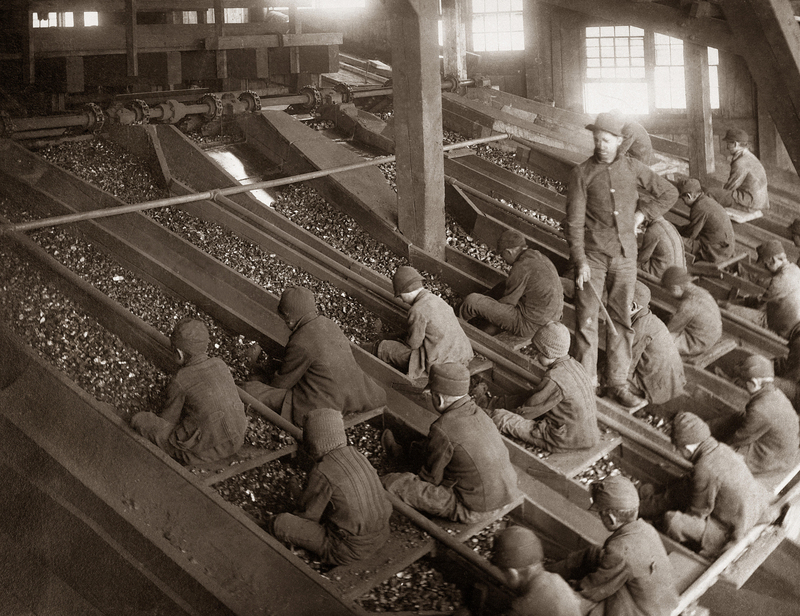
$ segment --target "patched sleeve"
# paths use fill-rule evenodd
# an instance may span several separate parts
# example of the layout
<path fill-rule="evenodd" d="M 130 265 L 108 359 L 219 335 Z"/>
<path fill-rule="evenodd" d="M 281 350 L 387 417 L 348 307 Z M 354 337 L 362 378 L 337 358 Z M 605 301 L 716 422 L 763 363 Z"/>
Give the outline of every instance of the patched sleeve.
<path fill-rule="evenodd" d="M 426 458 L 423 466 L 419 473 L 419 477 L 425 481 L 439 486 L 443 481 L 445 469 L 452 458 L 454 447 L 445 433 L 436 424 L 432 425 L 426 446 Z"/>
<path fill-rule="evenodd" d="M 332 497 L 332 488 L 327 478 L 315 468 L 309 474 L 307 486 L 302 495 L 300 505 L 302 510 L 297 515 L 303 518 L 317 522 L 319 522 Z"/>

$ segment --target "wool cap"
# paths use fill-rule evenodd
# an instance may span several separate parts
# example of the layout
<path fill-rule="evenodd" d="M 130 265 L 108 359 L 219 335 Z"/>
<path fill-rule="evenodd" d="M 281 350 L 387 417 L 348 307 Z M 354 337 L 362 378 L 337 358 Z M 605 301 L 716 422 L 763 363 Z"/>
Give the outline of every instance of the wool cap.
<path fill-rule="evenodd" d="M 730 142 L 749 143 L 750 139 L 748 133 L 742 129 L 728 129 L 723 139 L 726 142 Z"/>
<path fill-rule="evenodd" d="M 319 458 L 333 450 L 347 445 L 347 438 L 344 426 L 342 413 L 334 409 L 328 408 L 323 408 L 310 411 L 306 416 L 303 435 L 304 442 L 310 455 L 315 459 Z"/>
<path fill-rule="evenodd" d="M 179 349 L 189 356 L 194 356 L 206 353 L 210 339 L 209 333 L 207 327 L 202 321 L 194 319 L 184 319 L 177 324 L 171 335 L 171 342 L 176 349 Z"/>
<path fill-rule="evenodd" d="M 291 319 L 295 320 L 299 319 L 306 314 L 312 312 L 316 313 L 316 308 L 314 295 L 312 291 L 304 287 L 289 287 L 284 290 L 279 303 L 279 311 Z"/>
<path fill-rule="evenodd" d="M 423 278 L 415 268 L 408 266 L 399 266 L 393 277 L 393 286 L 395 297 L 403 293 L 412 291 L 422 287 Z"/>
<path fill-rule="evenodd" d="M 609 509 L 628 510 L 639 508 L 640 499 L 636 488 L 631 481 L 621 475 L 611 475 L 602 480 L 591 484 L 592 505 L 590 507 L 590 511 L 604 511 Z"/>
<path fill-rule="evenodd" d="M 763 263 L 778 255 L 786 255 L 786 250 L 780 240 L 774 239 L 761 244 L 757 248 L 758 262 Z"/>
<path fill-rule="evenodd" d="M 586 129 L 592 131 L 604 131 L 619 136 L 623 136 L 623 132 L 624 122 L 622 118 L 614 114 L 605 112 L 607 113 L 600 113 L 593 124 L 586 125 Z"/>
<path fill-rule="evenodd" d="M 774 369 L 773 362 L 762 355 L 756 354 L 752 354 L 745 359 L 740 365 L 739 370 L 741 376 L 746 379 L 757 378 L 767 378 L 774 377 Z"/>
<path fill-rule="evenodd" d="M 668 288 L 674 286 L 682 286 L 691 281 L 691 278 L 685 269 L 678 266 L 670 266 L 664 273 L 662 277 L 661 283 L 664 288 Z"/>
<path fill-rule="evenodd" d="M 702 192 L 702 187 L 698 179 L 692 178 L 687 178 L 678 184 L 679 194 L 693 194 L 697 193 Z"/>
<path fill-rule="evenodd" d="M 493 564 L 504 569 L 521 569 L 541 562 L 543 558 L 543 551 L 541 542 L 534 532 L 527 528 L 520 526 L 511 526 L 502 530 L 495 536 L 492 559 Z"/>
<path fill-rule="evenodd" d="M 519 232 L 513 229 L 507 229 L 500 236 L 497 243 L 497 251 L 501 252 L 504 250 L 522 246 L 526 246 L 526 241 L 524 236 Z"/>
<path fill-rule="evenodd" d="M 648 306 L 651 300 L 651 292 L 648 286 L 637 279 L 634 292 L 634 302 L 641 307 L 645 307 Z"/>
<path fill-rule="evenodd" d="M 431 365 L 429 372 L 429 382 L 428 387 L 432 392 L 452 396 L 461 396 L 469 393 L 470 377 L 469 371 L 466 366 L 460 363 L 444 363 Z"/>
<path fill-rule="evenodd" d="M 534 334 L 532 342 L 535 349 L 546 357 L 552 359 L 556 359 L 564 356 L 568 354 L 571 342 L 570 333 L 567 327 L 559 322 L 551 321 L 543 326 Z"/>
<path fill-rule="evenodd" d="M 676 415 L 673 421 L 672 440 L 677 447 L 697 444 L 702 442 L 711 436 L 710 430 L 707 424 L 701 418 L 694 414 L 689 412 L 683 412 Z"/>

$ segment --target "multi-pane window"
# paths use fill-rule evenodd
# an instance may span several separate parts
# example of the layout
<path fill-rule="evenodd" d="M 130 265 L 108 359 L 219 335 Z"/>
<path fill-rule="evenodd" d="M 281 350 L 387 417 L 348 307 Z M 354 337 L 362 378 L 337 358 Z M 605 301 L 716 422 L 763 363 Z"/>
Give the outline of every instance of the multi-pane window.
<path fill-rule="evenodd" d="M 74 18 L 72 12 L 53 12 L 43 13 L 33 13 L 32 28 L 39 28 L 66 27 L 74 27 Z"/>
<path fill-rule="evenodd" d="M 497 51 L 524 50 L 523 0 L 472 0 L 472 50 L 476 52 Z"/>
<path fill-rule="evenodd" d="M 630 26 L 586 27 L 585 62 L 586 77 L 584 90 L 586 113 L 595 113 L 616 107 L 623 108 L 630 113 L 647 113 L 647 86 L 645 68 L 644 30 Z"/>
<path fill-rule="evenodd" d="M 249 9 L 245 8 L 224 8 L 224 23 L 248 23 L 249 19 Z"/>
<path fill-rule="evenodd" d="M 683 40 L 656 33 L 654 37 L 655 59 L 654 75 L 655 85 L 654 91 L 655 95 L 655 107 L 661 109 L 686 109 L 685 86 L 684 57 Z"/>

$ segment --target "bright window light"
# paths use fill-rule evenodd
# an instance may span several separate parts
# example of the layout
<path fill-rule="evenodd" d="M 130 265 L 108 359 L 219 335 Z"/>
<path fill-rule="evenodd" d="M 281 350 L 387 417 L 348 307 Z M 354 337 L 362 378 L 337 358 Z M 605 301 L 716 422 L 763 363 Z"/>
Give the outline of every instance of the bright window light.
<path fill-rule="evenodd" d="M 719 69 L 719 53 L 716 48 L 708 47 L 709 78 L 710 90 L 710 105 L 712 109 L 719 109 L 720 107 Z"/>
<path fill-rule="evenodd" d="M 644 31 L 640 28 L 629 26 L 586 27 L 585 56 L 584 111 L 593 114 L 616 109 L 631 114 L 644 114 L 649 112 L 649 103 L 646 77 L 644 43 Z"/>
<path fill-rule="evenodd" d="M 662 109 L 686 109 L 683 40 L 656 33 L 654 37 L 655 53 L 655 66 L 654 70 L 655 90 L 655 107 Z"/>
<path fill-rule="evenodd" d="M 84 25 L 87 27 L 93 27 L 99 25 L 99 16 L 98 12 L 84 12 Z"/>
<path fill-rule="evenodd" d="M 477 52 L 484 51 L 511 51 L 524 50 L 523 4 L 522 0 L 472 0 L 472 50 Z"/>

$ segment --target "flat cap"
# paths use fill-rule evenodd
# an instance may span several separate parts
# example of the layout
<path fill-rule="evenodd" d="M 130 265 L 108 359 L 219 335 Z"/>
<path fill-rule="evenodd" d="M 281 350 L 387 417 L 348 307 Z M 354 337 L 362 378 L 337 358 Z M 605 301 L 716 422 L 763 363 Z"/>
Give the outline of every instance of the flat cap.
<path fill-rule="evenodd" d="M 749 135 L 745 130 L 741 129 L 734 128 L 732 129 L 728 129 L 723 139 L 726 142 L 730 142 L 749 143 Z"/>
<path fill-rule="evenodd" d="M 740 364 L 739 371 L 741 376 L 746 379 L 757 378 L 767 378 L 774 377 L 774 369 L 773 362 L 762 355 L 756 354 L 751 354 Z"/>
<path fill-rule="evenodd" d="M 470 377 L 469 371 L 466 366 L 460 363 L 442 363 L 432 365 L 429 371 L 429 381 L 428 388 L 433 392 L 446 395 L 455 396 L 461 396 L 469 393 Z"/>
<path fill-rule="evenodd" d="M 710 430 L 707 424 L 701 418 L 694 414 L 689 412 L 682 412 L 675 416 L 673 423 L 672 439 L 674 444 L 679 447 L 687 445 L 694 445 L 702 442 L 711 436 Z"/>
<path fill-rule="evenodd" d="M 774 239 L 763 243 L 757 247 L 758 262 L 763 263 L 778 255 L 786 255 L 786 250 L 780 240 Z"/>
<path fill-rule="evenodd" d="M 521 569 L 543 561 L 543 551 L 541 542 L 534 532 L 527 528 L 520 526 L 510 526 L 495 535 L 492 561 L 496 566 L 505 569 Z"/>
<path fill-rule="evenodd" d="M 526 241 L 524 236 L 520 232 L 513 229 L 506 229 L 501 235 L 498 240 L 497 247 L 497 251 L 501 252 L 504 250 L 526 245 Z"/>
<path fill-rule="evenodd" d="M 408 266 L 399 266 L 393 277 L 393 290 L 396 297 L 403 293 L 412 291 L 422 287 L 423 278 L 415 268 Z"/>
<path fill-rule="evenodd" d="M 670 266 L 664 273 L 661 280 L 661 283 L 664 288 L 668 288 L 674 286 L 682 286 L 691 281 L 691 278 L 686 270 L 678 266 Z"/>
<path fill-rule="evenodd" d="M 680 182 L 678 186 L 679 194 L 692 194 L 702 192 L 702 187 L 698 179 L 692 178 L 688 178 Z"/>
<path fill-rule="evenodd" d="M 594 123 L 586 125 L 586 129 L 593 131 L 604 131 L 619 136 L 623 136 L 624 120 L 616 114 L 606 112 L 606 113 L 599 113 Z"/>
<path fill-rule="evenodd" d="M 638 508 L 640 502 L 638 493 L 635 487 L 631 481 L 621 475 L 610 475 L 601 481 L 592 483 L 591 488 L 592 504 L 589 509 L 592 511 L 604 511 L 609 509 L 628 510 Z"/>

